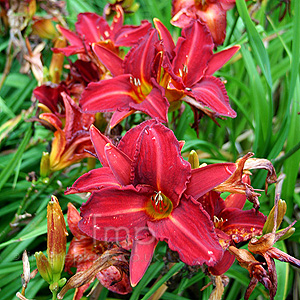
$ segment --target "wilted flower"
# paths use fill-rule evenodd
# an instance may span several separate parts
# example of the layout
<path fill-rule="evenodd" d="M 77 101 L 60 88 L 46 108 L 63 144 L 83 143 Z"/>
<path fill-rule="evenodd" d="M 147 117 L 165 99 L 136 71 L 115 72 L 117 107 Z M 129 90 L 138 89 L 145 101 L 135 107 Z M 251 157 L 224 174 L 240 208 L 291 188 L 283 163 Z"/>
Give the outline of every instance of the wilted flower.
<path fill-rule="evenodd" d="M 106 250 L 111 249 L 117 246 L 111 243 L 96 240 L 84 234 L 78 227 L 78 223 L 81 218 L 79 213 L 73 205 L 69 202 L 68 207 L 68 211 L 67 215 L 69 228 L 74 236 L 71 242 L 66 258 L 65 268 L 67 272 L 71 272 L 71 267 L 75 267 L 78 273 L 89 269 L 93 264 Z M 115 266 L 111 266 L 106 269 L 97 273 L 95 275 L 102 285 L 114 292 L 121 294 L 129 293 L 131 289 L 128 276 L 119 272 L 119 271 Z M 75 293 L 74 299 L 81 299 L 84 292 L 89 286 L 90 282 L 78 287 Z M 126 261 L 123 256 L 119 256 L 116 258 L 122 261 Z"/>

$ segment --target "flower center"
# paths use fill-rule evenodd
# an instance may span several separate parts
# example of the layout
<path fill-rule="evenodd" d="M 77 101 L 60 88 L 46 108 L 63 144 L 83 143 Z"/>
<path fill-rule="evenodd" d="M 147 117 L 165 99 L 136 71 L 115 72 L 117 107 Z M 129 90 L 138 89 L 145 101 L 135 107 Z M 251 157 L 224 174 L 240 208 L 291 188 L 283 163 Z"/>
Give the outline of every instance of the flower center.
<path fill-rule="evenodd" d="M 146 211 L 150 217 L 151 217 L 155 220 L 159 220 L 165 218 L 169 216 L 173 209 L 173 205 L 170 199 L 164 195 L 160 190 L 159 192 L 155 192 L 155 194 L 151 196 L 151 197 L 147 204 Z"/>

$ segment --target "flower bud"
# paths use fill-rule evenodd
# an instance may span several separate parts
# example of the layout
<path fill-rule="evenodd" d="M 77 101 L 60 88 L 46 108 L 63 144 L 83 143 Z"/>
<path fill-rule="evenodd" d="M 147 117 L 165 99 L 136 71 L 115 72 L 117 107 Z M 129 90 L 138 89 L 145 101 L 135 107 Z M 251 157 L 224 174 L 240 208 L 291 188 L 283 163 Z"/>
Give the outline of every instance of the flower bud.
<path fill-rule="evenodd" d="M 64 60 L 64 54 L 62 53 L 53 53 L 51 61 L 49 68 L 49 74 L 52 82 L 55 83 L 59 83 L 62 71 Z M 61 48 L 66 47 L 67 44 L 65 39 L 62 37 L 60 37 L 55 40 L 54 45 L 55 48 Z"/>
<path fill-rule="evenodd" d="M 287 206 L 285 201 L 280 199 L 278 202 L 278 212 L 276 226 L 276 230 L 278 229 L 281 224 L 281 223 L 286 212 Z M 269 233 L 272 232 L 272 231 L 274 227 L 274 217 L 275 205 L 271 210 L 270 212 L 263 228 L 263 234 Z"/>
<path fill-rule="evenodd" d="M 45 255 L 41 252 L 36 252 L 34 256 L 35 256 L 38 270 L 43 279 L 49 283 L 53 282 L 52 281 L 52 272 L 50 264 L 48 260 Z"/>
<path fill-rule="evenodd" d="M 292 226 L 283 236 L 278 239 L 278 241 L 284 240 L 287 239 L 294 234 L 295 230 L 294 226 L 293 228 Z M 282 230 L 279 230 L 281 231 L 278 231 L 279 234 Z"/>
<path fill-rule="evenodd" d="M 32 25 L 32 33 L 38 35 L 40 38 L 49 39 L 51 40 L 55 38 L 59 35 L 58 32 L 50 19 L 42 18 L 38 18 L 40 19 L 35 18 L 34 22 Z"/>
<path fill-rule="evenodd" d="M 60 274 L 63 270 L 66 253 L 66 238 L 67 234 L 65 220 L 59 204 L 58 199 L 53 195 L 47 207 L 47 250 L 48 260 L 50 264 L 52 271 L 53 277 L 53 281 L 55 282 L 60 279 Z"/>
<path fill-rule="evenodd" d="M 48 152 L 43 152 L 40 164 L 40 176 L 43 178 L 47 177 L 49 175 L 50 171 L 50 161 L 49 157 L 50 157 Z"/>
<path fill-rule="evenodd" d="M 196 169 L 199 168 L 199 159 L 196 151 L 192 150 L 193 151 L 190 151 L 188 159 L 188 161 L 190 164 L 192 169 Z"/>

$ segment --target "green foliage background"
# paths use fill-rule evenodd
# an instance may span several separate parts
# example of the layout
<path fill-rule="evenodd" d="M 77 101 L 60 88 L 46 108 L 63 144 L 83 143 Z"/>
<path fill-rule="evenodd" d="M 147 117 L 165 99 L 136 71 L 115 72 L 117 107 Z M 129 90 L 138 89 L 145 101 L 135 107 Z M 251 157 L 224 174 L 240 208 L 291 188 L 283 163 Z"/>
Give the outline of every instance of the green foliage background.
<path fill-rule="evenodd" d="M 255 157 L 266 158 L 272 161 L 278 173 L 287 174 L 283 186 L 282 199 L 286 200 L 288 208 L 286 221 L 299 219 L 300 191 L 299 183 L 300 141 L 300 93 L 299 70 L 300 48 L 300 1 L 291 0 L 291 11 L 279 22 L 280 9 L 275 7 L 281 0 L 253 1 L 236 0 L 237 7 L 227 12 L 227 37 L 223 46 L 219 50 L 231 45 L 240 44 L 241 48 L 238 55 L 216 74 L 226 80 L 226 88 L 233 108 L 238 113 L 235 119 L 219 120 L 220 127 L 207 118 L 200 121 L 199 139 L 189 125 L 193 122 L 193 114 L 188 106 L 173 129 L 178 139 L 187 140 L 182 152 L 187 152 L 194 149 L 199 151 L 201 162 L 213 162 L 234 161 L 240 156 L 250 151 L 255 152 Z M 20 74 L 20 63 L 16 58 L 0 92 L 0 218 L 0 296 L 1 300 L 14 299 L 16 292 L 21 290 L 22 253 L 25 249 L 29 252 L 31 268 L 35 268 L 34 251 L 46 251 L 46 207 L 52 193 L 57 196 L 64 212 L 69 201 L 80 207 L 83 200 L 77 195 L 64 196 L 64 189 L 69 186 L 83 173 L 87 170 L 86 161 L 66 171 L 56 173 L 47 181 L 39 180 L 35 183 L 28 181 L 28 173 L 33 172 L 39 177 L 39 165 L 42 152 L 46 150 L 52 138 L 52 134 L 40 126 L 26 121 L 35 113 L 30 109 L 32 90 L 38 85 L 32 74 Z M 133 294 L 120 298 L 131 299 L 148 299 L 163 284 L 171 278 L 169 287 L 160 299 L 208 299 L 212 286 L 200 293 L 200 288 L 209 282 L 201 271 L 195 272 L 192 277 L 188 276 L 189 272 L 183 263 L 175 264 L 169 271 L 162 260 L 166 250 L 165 244 L 160 244 L 156 251 L 155 259 L 142 280 L 134 289 Z M 180 31 L 170 25 L 171 11 L 171 1 L 151 0 L 138 1 L 141 8 L 133 15 L 126 17 L 126 23 L 138 25 L 145 18 L 151 21 L 155 17 L 160 19 L 168 28 L 176 39 Z M 276 299 L 299 299 L 300 291 L 300 272 L 286 264 L 278 262 L 278 290 Z M 250 280 L 247 271 L 236 264 L 226 274 L 230 279 L 223 299 L 241 299 Z M 106 1 L 97 1 L 67 0 L 68 22 L 72 28 L 79 12 L 92 11 L 101 14 Z M 30 283 L 26 291 L 26 298 L 31 299 L 50 299 L 50 292 L 39 273 Z M 287 241 L 278 243 L 278 247 L 299 258 L 300 225 L 296 223 L 296 233 Z M 274 193 L 274 186 L 270 186 L 268 195 L 263 194 L 260 198 L 262 212 L 267 214 L 273 205 Z M 0 71 L 2 74 L 7 57 L 6 52 L 9 36 L 4 33 L 0 38 Z M 264 188 L 265 171 L 258 171 L 253 176 L 252 185 L 256 188 Z M 259 284 L 249 299 L 268 299 L 267 291 Z M 98 299 L 115 299 L 119 296 L 102 289 Z M 49 62 L 51 56 L 50 45 L 46 45 L 43 55 L 45 63 Z M 251 17 L 247 8 L 252 3 L 258 7 Z M 18 220 L 17 216 L 24 215 L 26 211 L 32 216 Z M 64 299 L 72 299 L 71 291 Z M 153 285 L 156 278 L 160 279 Z"/>

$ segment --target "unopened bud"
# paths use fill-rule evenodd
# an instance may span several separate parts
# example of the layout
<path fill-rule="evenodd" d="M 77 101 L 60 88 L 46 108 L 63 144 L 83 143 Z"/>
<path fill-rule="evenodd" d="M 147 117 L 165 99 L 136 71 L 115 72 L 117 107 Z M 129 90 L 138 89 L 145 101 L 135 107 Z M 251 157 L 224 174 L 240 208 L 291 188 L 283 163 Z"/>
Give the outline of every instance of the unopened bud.
<path fill-rule="evenodd" d="M 49 283 L 53 282 L 52 281 L 52 272 L 50 264 L 48 260 L 45 255 L 41 252 L 36 252 L 34 256 L 35 256 L 38 270 L 43 279 Z"/>
<path fill-rule="evenodd" d="M 59 83 L 63 67 L 64 59 L 64 54 L 62 53 L 53 53 L 52 56 L 51 62 L 49 68 L 49 74 L 52 82 L 55 83 Z M 56 39 L 54 45 L 55 48 L 61 48 L 66 47 L 66 40 L 62 37 L 60 37 Z"/>
<path fill-rule="evenodd" d="M 196 169 L 199 168 L 199 159 L 196 151 L 192 150 L 193 151 L 190 151 L 188 159 L 188 161 L 190 164 L 192 169 Z"/>
<path fill-rule="evenodd" d="M 278 241 L 284 240 L 287 239 L 294 234 L 295 230 L 294 226 L 293 228 L 292 226 L 283 236 L 278 239 Z M 279 232 L 278 230 L 278 233 L 282 231 L 281 229 Z"/>
<path fill-rule="evenodd" d="M 285 201 L 280 199 L 278 202 L 278 212 L 276 225 L 276 230 L 278 229 L 282 222 L 284 216 L 286 212 L 287 206 Z M 274 219 L 275 205 L 271 210 L 270 212 L 263 228 L 263 234 L 269 233 L 273 231 L 274 225 Z"/>
<path fill-rule="evenodd" d="M 48 152 L 43 152 L 40 164 L 40 176 L 43 178 L 47 177 L 49 175 L 50 171 L 50 156 Z"/>
<path fill-rule="evenodd" d="M 64 217 L 57 198 L 53 195 L 47 207 L 47 251 L 48 259 L 52 269 L 53 279 L 54 282 L 60 279 L 60 273 L 62 272 L 64 265 L 66 253 L 66 241 L 67 232 Z"/>

